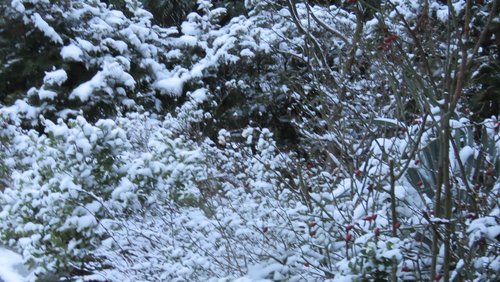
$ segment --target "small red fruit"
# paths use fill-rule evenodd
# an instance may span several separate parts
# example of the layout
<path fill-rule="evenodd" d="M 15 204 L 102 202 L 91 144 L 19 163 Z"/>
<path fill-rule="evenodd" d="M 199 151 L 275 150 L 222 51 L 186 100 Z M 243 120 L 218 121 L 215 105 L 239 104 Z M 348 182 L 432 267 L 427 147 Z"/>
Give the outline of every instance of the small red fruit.
<path fill-rule="evenodd" d="M 268 231 L 268 227 L 263 227 L 262 230 L 263 233 L 266 233 Z"/>
<path fill-rule="evenodd" d="M 309 233 L 310 236 L 315 236 L 316 235 L 316 231 L 315 230 L 311 230 Z"/>
<path fill-rule="evenodd" d="M 380 228 L 375 228 L 373 232 L 374 232 L 374 235 L 378 237 L 379 235 L 380 237 L 381 232 Z"/>
<path fill-rule="evenodd" d="M 353 229 L 355 227 L 353 225 L 349 225 L 345 227 L 346 231 L 349 231 Z"/>
<path fill-rule="evenodd" d="M 368 221 L 372 221 L 376 219 L 377 218 L 377 214 L 372 214 L 374 215 L 365 216 L 363 219 L 363 220 Z"/>
<path fill-rule="evenodd" d="M 383 43 L 388 44 L 397 39 L 398 36 L 395 34 L 391 34 L 391 35 L 383 41 L 385 42 Z"/>
<path fill-rule="evenodd" d="M 436 274 L 434 281 L 439 281 L 442 277 L 442 275 L 438 273 L 439 274 Z"/>
<path fill-rule="evenodd" d="M 468 219 L 476 219 L 478 217 L 477 214 L 473 213 L 468 213 L 465 217 Z"/>
<path fill-rule="evenodd" d="M 315 222 L 310 222 L 308 225 L 310 228 L 314 227 L 318 224 Z"/>
<path fill-rule="evenodd" d="M 405 264 L 403 265 L 401 270 L 403 271 L 401 272 L 409 272 L 410 271 L 408 266 Z"/>
<path fill-rule="evenodd" d="M 398 229 L 401 227 L 401 223 L 399 221 L 395 223 L 394 226 L 397 230 Z"/>
<path fill-rule="evenodd" d="M 494 172 L 492 168 L 490 168 L 484 173 L 488 176 L 493 176 Z"/>
<path fill-rule="evenodd" d="M 478 241 L 479 246 L 484 246 L 486 245 L 486 241 L 485 237 L 481 237 Z"/>
<path fill-rule="evenodd" d="M 314 167 L 312 163 L 310 162 L 309 161 L 306 165 L 307 169 L 309 170 L 313 168 Z"/>
<path fill-rule="evenodd" d="M 387 51 L 391 48 L 391 45 L 384 42 L 384 43 L 381 44 L 378 49 L 380 50 Z M 401 131 L 399 132 L 402 134 L 405 132 Z"/>
<path fill-rule="evenodd" d="M 305 267 L 309 267 L 309 263 L 308 262 L 304 262 L 304 265 Z"/>
<path fill-rule="evenodd" d="M 347 242 L 351 241 L 353 237 L 352 234 L 348 233 L 347 233 L 345 237 L 345 239 Z"/>
<path fill-rule="evenodd" d="M 419 165 L 420 164 L 420 160 L 418 159 L 416 159 L 414 163 L 415 165 Z"/>
<path fill-rule="evenodd" d="M 357 169 L 355 172 L 355 176 L 358 177 L 362 176 L 361 175 L 361 170 Z"/>

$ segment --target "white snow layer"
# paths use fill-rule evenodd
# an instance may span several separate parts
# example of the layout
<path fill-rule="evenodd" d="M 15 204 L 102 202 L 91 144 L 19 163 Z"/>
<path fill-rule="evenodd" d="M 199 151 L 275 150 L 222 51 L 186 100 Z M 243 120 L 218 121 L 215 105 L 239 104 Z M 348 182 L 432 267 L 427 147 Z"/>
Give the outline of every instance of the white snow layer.
<path fill-rule="evenodd" d="M 51 39 L 52 41 L 56 43 L 63 44 L 63 40 L 62 39 L 57 33 L 38 13 L 34 13 L 31 17 L 31 19 L 36 27 L 41 31 L 45 34 L 44 35 Z"/>
<path fill-rule="evenodd" d="M 131 75 L 125 71 L 129 69 L 130 65 L 128 61 L 122 60 L 123 61 L 105 63 L 103 70 L 98 72 L 92 79 L 79 85 L 78 87 L 74 89 L 70 95 L 71 99 L 79 98 L 83 102 L 89 100 L 94 91 L 101 90 L 111 95 L 122 86 L 132 90 L 135 88 L 135 81 Z"/>
<path fill-rule="evenodd" d="M 56 96 L 57 98 L 57 94 L 56 92 L 44 89 L 40 89 L 38 92 L 38 95 L 41 100 L 53 100 Z"/>
<path fill-rule="evenodd" d="M 3 280 L 5 282 L 20 282 L 25 281 L 25 275 L 27 275 L 27 271 L 23 265 L 22 258 L 19 254 L 6 249 L 0 248 L 0 280 Z"/>
<path fill-rule="evenodd" d="M 59 69 L 59 70 L 52 71 L 50 72 L 46 72 L 45 76 L 43 80 L 45 84 L 52 85 L 57 85 L 59 86 L 63 84 L 68 78 L 67 74 L 63 69 Z"/>
<path fill-rule="evenodd" d="M 83 56 L 83 52 L 80 48 L 73 44 L 70 44 L 70 45 L 63 47 L 60 53 L 62 58 L 65 60 L 77 61 L 81 61 L 82 60 L 81 57 Z"/>
<path fill-rule="evenodd" d="M 78 97 L 82 102 L 87 101 L 90 97 L 94 89 L 91 84 L 92 81 L 88 81 L 84 83 L 83 83 L 73 90 L 73 91 L 69 97 L 74 99 L 74 98 Z"/>
<path fill-rule="evenodd" d="M 169 78 L 163 79 L 155 83 L 156 88 L 162 93 L 160 94 L 166 94 L 173 97 L 178 97 L 182 95 L 184 81 L 180 78 L 176 77 L 171 77 Z"/>
<path fill-rule="evenodd" d="M 196 101 L 197 103 L 201 103 L 207 99 L 206 89 L 199 89 L 190 94 L 194 101 Z"/>

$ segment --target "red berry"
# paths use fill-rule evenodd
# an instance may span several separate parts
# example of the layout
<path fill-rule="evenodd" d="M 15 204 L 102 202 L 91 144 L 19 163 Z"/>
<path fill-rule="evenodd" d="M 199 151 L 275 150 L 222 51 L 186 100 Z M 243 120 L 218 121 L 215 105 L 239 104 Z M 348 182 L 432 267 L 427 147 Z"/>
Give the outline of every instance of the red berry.
<path fill-rule="evenodd" d="M 315 236 L 316 235 L 316 231 L 315 230 L 311 230 L 309 233 L 310 236 Z"/>
<path fill-rule="evenodd" d="M 465 217 L 469 219 L 476 219 L 478 217 L 477 214 L 473 213 L 468 213 Z"/>
<path fill-rule="evenodd" d="M 419 165 L 420 164 L 420 160 L 418 159 L 416 159 L 414 163 L 416 164 L 414 165 Z"/>
<path fill-rule="evenodd" d="M 395 223 L 394 226 L 397 230 L 398 229 L 401 227 L 401 223 L 399 221 Z"/>
<path fill-rule="evenodd" d="M 362 176 L 361 175 L 361 170 L 357 169 L 355 172 L 355 176 L 358 177 Z"/>
<path fill-rule="evenodd" d="M 481 237 L 478 241 L 478 243 L 481 247 L 482 246 L 486 245 L 486 241 L 485 237 Z"/>
<path fill-rule="evenodd" d="M 417 183 L 417 186 L 422 186 L 423 185 L 423 181 L 421 180 L 420 179 Z"/>
<path fill-rule="evenodd" d="M 268 231 L 268 227 L 263 227 L 262 230 L 263 233 L 266 233 Z"/>
<path fill-rule="evenodd" d="M 378 237 L 381 233 L 381 232 L 380 228 L 375 228 L 373 232 L 374 232 L 374 235 Z"/>
<path fill-rule="evenodd" d="M 403 265 L 401 270 L 403 271 L 401 272 L 409 272 L 410 271 L 408 266 L 406 265 L 407 264 Z"/>
<path fill-rule="evenodd" d="M 351 241 L 353 237 L 352 234 L 348 233 L 347 232 L 345 239 L 347 242 Z"/>
<path fill-rule="evenodd" d="M 311 222 L 307 225 L 310 227 L 311 227 L 311 228 L 316 226 L 317 225 L 316 222 Z"/>
<path fill-rule="evenodd" d="M 304 265 L 305 267 L 309 267 L 309 263 L 308 262 L 304 262 Z"/>
<path fill-rule="evenodd" d="M 366 216 L 362 219 L 366 221 L 371 221 L 376 219 L 377 218 L 377 214 L 373 214 L 373 215 Z"/>
<path fill-rule="evenodd" d="M 493 176 L 494 172 L 492 168 L 489 168 L 486 172 L 485 174 L 488 176 Z"/>
<path fill-rule="evenodd" d="M 391 45 L 387 43 L 383 42 L 385 43 L 382 43 L 378 48 L 379 50 L 388 51 L 391 47 Z M 404 133 L 401 129 L 400 132 L 402 134 Z"/>
<path fill-rule="evenodd" d="M 397 35 L 396 34 L 392 34 L 386 39 L 385 40 L 384 42 L 386 43 L 389 43 L 397 39 Z"/>
<path fill-rule="evenodd" d="M 438 273 L 439 274 L 436 274 L 434 281 L 439 281 L 442 277 L 442 275 Z"/>
<path fill-rule="evenodd" d="M 353 229 L 355 227 L 353 225 L 349 225 L 345 227 L 346 231 L 349 231 Z"/>
<path fill-rule="evenodd" d="M 314 167 L 312 163 L 310 162 L 309 161 L 306 165 L 307 169 L 309 169 L 309 170 L 313 168 Z"/>

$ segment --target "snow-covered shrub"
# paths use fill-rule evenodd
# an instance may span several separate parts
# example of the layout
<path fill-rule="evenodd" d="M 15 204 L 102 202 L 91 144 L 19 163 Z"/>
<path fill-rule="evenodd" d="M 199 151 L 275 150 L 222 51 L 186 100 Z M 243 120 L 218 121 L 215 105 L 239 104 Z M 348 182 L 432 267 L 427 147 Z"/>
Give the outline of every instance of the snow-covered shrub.
<path fill-rule="evenodd" d="M 183 150 L 183 140 L 171 138 L 168 129 L 162 128 L 159 122 L 147 123 L 148 119 L 141 115 L 130 118 L 121 118 L 117 122 L 110 120 L 100 120 L 94 125 L 79 117 L 66 123 L 61 120 L 56 124 L 45 120 L 46 134 L 37 137 L 32 130 L 27 136 L 31 136 L 32 143 L 25 142 L 12 145 L 12 149 L 28 146 L 33 149 L 30 165 L 12 169 L 12 179 L 2 196 L 2 239 L 22 250 L 26 262 L 35 269 L 34 275 L 41 275 L 47 272 L 54 272 L 61 276 L 85 275 L 106 267 L 105 256 L 100 256 L 94 251 L 110 239 L 114 230 L 121 228 L 121 222 L 152 206 L 161 204 L 162 200 L 169 199 L 182 206 L 197 205 L 197 195 L 187 188 L 189 179 L 204 171 L 186 168 L 186 164 L 197 163 L 199 156 L 196 151 Z M 154 131 L 149 138 L 136 140 L 137 134 L 144 133 L 144 124 Z M 17 141 L 24 141 L 19 136 Z"/>
<path fill-rule="evenodd" d="M 124 132 L 115 126 L 113 122 L 104 120 L 93 126 L 80 117 L 66 125 L 62 121 L 57 124 L 46 121 L 47 135 L 36 137 L 30 132 L 34 140 L 32 144 L 34 151 L 31 159 L 32 163 L 25 169 L 14 170 L 11 184 L 2 197 L 2 237 L 7 238 L 10 244 L 16 243 L 23 251 L 24 258 L 31 267 L 37 267 L 37 273 L 57 271 L 62 275 L 69 274 L 76 270 L 86 273 L 86 262 L 97 260 L 92 254 L 92 250 L 105 235 L 105 227 L 101 221 L 108 213 L 102 203 L 107 200 L 123 174 L 116 170 L 122 166 L 118 156 L 126 147 Z M 22 143 L 15 146 L 28 146 Z"/>
<path fill-rule="evenodd" d="M 249 12 L 222 24 L 226 11 L 205 0 L 198 1 L 198 11 L 188 14 L 177 30 L 150 26 L 150 16 L 130 0 L 119 11 L 93 1 L 75 2 L 59 11 L 79 11 L 76 26 L 84 22 L 90 29 L 73 31 L 79 36 L 61 37 L 65 44 L 54 43 L 65 64 L 46 70 L 42 80 L 29 92 L 32 98 L 41 95 L 45 101 L 19 100 L 10 107 L 0 108 L 5 127 L 0 128 L 5 192 L 1 194 L 0 231 L 2 240 L 17 248 L 35 268 L 34 279 L 49 271 L 69 279 L 116 281 L 288 280 L 292 281 L 427 280 L 454 277 L 475 280 L 498 274 L 498 190 L 497 125 L 494 118 L 473 125 L 460 94 L 475 88 L 466 76 L 478 67 L 459 54 L 464 47 L 473 60 L 475 34 L 465 38 L 468 44 L 460 45 L 464 22 L 456 17 L 469 11 L 462 0 L 449 7 L 438 1 L 393 1 L 370 7 L 371 1 L 343 1 L 338 5 L 312 5 L 291 1 L 246 1 Z M 72 63 L 87 65 L 91 74 L 63 92 L 71 78 Z M 58 110 L 58 96 L 87 98 L 86 103 L 61 108 L 57 122 L 47 113 Z M 85 120 L 76 109 L 99 111 L 101 102 L 116 110 Z M 23 118 L 45 123 L 40 132 L 19 130 Z M 47 1 L 11 1 L 31 8 L 46 7 Z M 470 16 L 477 22 L 485 16 L 476 14 L 492 6 L 490 0 Z M 465 59 L 466 71 L 454 63 Z M 293 135 L 285 147 L 283 133 Z M 428 27 L 436 34 L 428 38 L 424 36 Z M 47 15 L 46 24 L 54 24 Z"/>
<path fill-rule="evenodd" d="M 16 73 L 17 76 L 29 76 L 29 88 L 24 89 L 20 82 L 8 80 L 9 85 L 14 84 L 19 88 L 5 89 L 7 96 L 11 90 L 25 92 L 24 100 L 34 107 L 48 119 L 67 118 L 76 116 L 82 110 L 87 119 L 94 121 L 100 118 L 110 117 L 117 113 L 143 109 L 159 110 L 171 105 L 164 105 L 161 100 L 165 91 L 158 82 L 173 75 L 163 65 L 169 60 L 165 55 L 165 46 L 169 36 L 176 31 L 151 25 L 152 15 L 143 9 L 137 0 L 124 1 L 126 5 L 108 6 L 97 0 L 81 1 L 26 1 L 18 0 L 5 5 L 5 11 L 11 21 L 21 22 L 22 27 L 19 31 L 25 31 L 26 35 L 15 39 L 22 50 L 44 52 L 49 54 L 22 57 L 21 51 L 16 54 L 12 49 L 7 50 L 18 57 L 11 58 L 12 64 L 0 70 L 2 74 L 10 78 L 19 63 L 33 65 L 29 71 Z M 29 122 L 36 124 L 38 115 L 26 117 Z M 9 102 L 21 113 L 25 110 L 15 105 L 13 101 Z M 37 47 L 30 47 L 35 40 Z"/>

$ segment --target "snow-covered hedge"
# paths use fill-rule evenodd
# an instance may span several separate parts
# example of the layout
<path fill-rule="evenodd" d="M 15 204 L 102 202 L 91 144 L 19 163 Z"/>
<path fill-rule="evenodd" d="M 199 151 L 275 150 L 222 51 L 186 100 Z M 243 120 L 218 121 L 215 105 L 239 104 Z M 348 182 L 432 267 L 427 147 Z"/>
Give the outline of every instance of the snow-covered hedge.
<path fill-rule="evenodd" d="M 221 25 L 225 10 L 206 0 L 198 1 L 198 12 L 188 14 L 179 29 L 151 26 L 151 16 L 134 0 L 126 0 L 121 8 L 95 1 L 50 1 L 16 0 L 3 5 L 11 18 L 24 21 L 31 34 L 46 38 L 45 47 L 57 53 L 60 60 L 44 72 L 26 96 L 0 109 L 0 241 L 18 250 L 33 271 L 29 279 L 42 281 L 53 275 L 61 279 L 108 281 L 226 281 L 285 280 L 290 281 L 441 280 L 441 274 L 472 281 L 499 278 L 499 215 L 499 124 L 495 117 L 481 119 L 468 113 L 467 101 L 459 100 L 461 93 L 471 93 L 484 86 L 472 81 L 458 81 L 460 49 L 473 46 L 481 27 L 472 26 L 474 32 L 460 41 L 462 24 L 454 14 L 471 13 L 475 23 L 487 20 L 492 1 L 468 7 L 460 0 L 448 6 L 436 1 L 397 0 L 370 7 L 372 1 L 343 1 L 338 5 L 312 5 L 290 1 L 246 1 L 248 13 Z M 427 27 L 437 34 L 429 41 L 421 34 Z M 470 61 L 466 74 L 477 69 L 476 61 Z M 480 60 L 498 58 L 485 51 Z M 282 134 L 294 137 L 285 142 Z M 448 93 L 456 87 L 458 95 Z"/>

